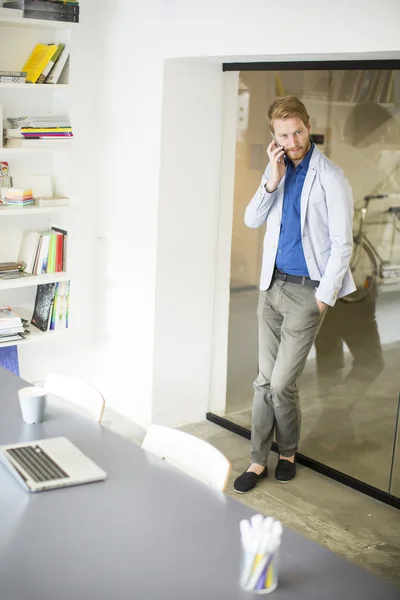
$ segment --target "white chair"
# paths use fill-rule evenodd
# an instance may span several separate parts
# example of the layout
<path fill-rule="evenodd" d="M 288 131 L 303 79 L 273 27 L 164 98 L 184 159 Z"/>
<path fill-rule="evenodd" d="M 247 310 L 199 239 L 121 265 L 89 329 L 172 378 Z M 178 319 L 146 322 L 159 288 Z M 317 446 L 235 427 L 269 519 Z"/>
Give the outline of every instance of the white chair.
<path fill-rule="evenodd" d="M 46 379 L 44 386 L 47 392 L 53 394 L 70 403 L 83 412 L 100 423 L 103 415 L 105 403 L 104 399 L 100 392 L 90 384 L 68 376 L 56 374 L 49 374 Z"/>
<path fill-rule="evenodd" d="M 207 442 L 185 432 L 158 425 L 150 425 L 142 445 L 142 448 L 159 457 L 205 483 L 215 489 L 224 491 L 230 471 L 230 464 L 226 457 L 217 449 Z"/>

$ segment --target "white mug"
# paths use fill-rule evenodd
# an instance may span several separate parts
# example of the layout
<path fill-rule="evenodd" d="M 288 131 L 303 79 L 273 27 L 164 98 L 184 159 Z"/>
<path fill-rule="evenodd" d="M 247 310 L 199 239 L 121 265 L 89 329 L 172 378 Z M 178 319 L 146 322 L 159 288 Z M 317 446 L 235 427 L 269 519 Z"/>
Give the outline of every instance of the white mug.
<path fill-rule="evenodd" d="M 21 388 L 18 393 L 22 416 L 23 419 L 26 423 L 31 424 L 39 423 L 43 421 L 46 404 L 46 391 L 44 388 L 32 387 Z"/>

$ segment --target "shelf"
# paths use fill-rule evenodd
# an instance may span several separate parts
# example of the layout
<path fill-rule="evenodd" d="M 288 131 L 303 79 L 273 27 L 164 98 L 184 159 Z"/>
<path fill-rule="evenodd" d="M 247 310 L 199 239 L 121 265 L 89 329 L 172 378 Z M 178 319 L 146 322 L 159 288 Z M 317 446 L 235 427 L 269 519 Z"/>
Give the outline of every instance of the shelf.
<path fill-rule="evenodd" d="M 0 156 L 5 154 L 10 155 L 23 155 L 28 154 L 47 153 L 67 151 L 71 148 L 71 144 L 64 144 L 61 146 L 54 142 L 53 145 L 48 143 L 40 147 L 0 147 Z"/>
<path fill-rule="evenodd" d="M 73 23 L 69 22 L 35 19 L 24 18 L 18 17 L 9 17 L 2 15 L 0 17 L 0 27 L 10 25 L 16 27 L 29 28 L 34 29 L 43 28 L 50 29 L 67 30 L 78 26 L 80 23 Z"/>
<path fill-rule="evenodd" d="M 0 89 L 10 89 L 15 90 L 19 89 L 42 90 L 51 90 L 53 91 L 57 89 L 68 89 L 70 84 L 43 84 L 21 83 L 0 83 Z"/>
<path fill-rule="evenodd" d="M 38 206 L 32 205 L 24 207 L 17 207 L 4 205 L 0 205 L 0 217 L 19 216 L 23 215 L 28 216 L 39 214 L 44 214 L 48 213 L 57 212 L 61 210 L 69 209 L 71 207 L 67 204 L 63 205 L 55 206 Z"/>
<path fill-rule="evenodd" d="M 5 290 L 35 286 L 48 283 L 63 281 L 68 281 L 70 278 L 70 274 L 63 272 L 57 273 L 27 276 L 13 279 L 0 279 L 0 291 Z"/>
<path fill-rule="evenodd" d="M 67 333 L 70 329 L 63 329 L 43 332 L 38 329 L 33 325 L 31 324 L 29 328 L 31 333 L 24 339 L 17 341 L 11 341 L 0 343 L 0 348 L 4 347 L 17 345 L 20 346 L 36 342 L 44 342 L 53 340 L 58 337 Z"/>

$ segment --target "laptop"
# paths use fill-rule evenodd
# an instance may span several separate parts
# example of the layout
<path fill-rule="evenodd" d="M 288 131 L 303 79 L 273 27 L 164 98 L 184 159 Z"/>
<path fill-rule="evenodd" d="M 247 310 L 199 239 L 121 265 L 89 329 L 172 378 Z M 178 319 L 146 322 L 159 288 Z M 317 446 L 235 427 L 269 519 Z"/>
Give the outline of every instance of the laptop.
<path fill-rule="evenodd" d="M 98 481 L 106 479 L 107 474 L 65 437 L 58 437 L 25 443 L 19 443 L 0 446 L 0 461 L 22 485 L 28 492 L 37 492 Z"/>

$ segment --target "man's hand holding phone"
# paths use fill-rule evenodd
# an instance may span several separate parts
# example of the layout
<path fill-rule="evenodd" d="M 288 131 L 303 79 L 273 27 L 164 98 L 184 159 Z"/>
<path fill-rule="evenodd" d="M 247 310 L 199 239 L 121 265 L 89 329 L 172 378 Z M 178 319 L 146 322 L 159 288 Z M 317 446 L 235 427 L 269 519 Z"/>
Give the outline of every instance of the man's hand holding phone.
<path fill-rule="evenodd" d="M 284 156 L 285 152 L 284 148 L 277 143 L 274 138 L 267 148 L 267 153 L 270 160 L 271 167 L 271 171 L 270 178 L 266 186 L 266 190 L 270 192 L 274 191 L 278 186 L 286 171 L 286 165 L 284 160 Z"/>

